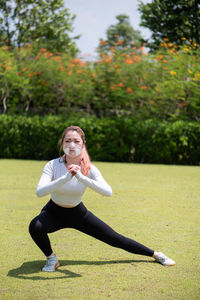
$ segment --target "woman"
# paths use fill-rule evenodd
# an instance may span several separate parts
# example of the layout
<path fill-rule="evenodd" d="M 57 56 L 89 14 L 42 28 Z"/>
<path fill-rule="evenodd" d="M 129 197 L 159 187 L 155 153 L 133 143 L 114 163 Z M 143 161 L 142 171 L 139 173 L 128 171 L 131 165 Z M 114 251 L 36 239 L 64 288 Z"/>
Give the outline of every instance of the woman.
<path fill-rule="evenodd" d="M 164 265 L 169 266 L 175 265 L 175 262 L 160 252 L 156 252 L 133 240 L 125 237 L 119 234 L 89 211 L 87 209 L 81 201 L 82 196 L 88 186 L 97 192 L 105 196 L 112 196 L 112 189 L 103 178 L 100 172 L 91 162 L 87 152 L 84 131 L 79 127 L 75 126 L 71 126 L 65 129 L 59 142 L 60 148 L 65 153 L 62 157 L 49 161 L 45 166 L 36 191 L 37 196 L 41 197 L 51 193 L 51 200 L 44 206 L 39 215 L 32 220 L 29 227 L 29 231 L 34 241 L 42 251 L 47 258 L 46 264 L 42 270 L 50 272 L 55 271 L 59 264 L 58 260 L 51 247 L 50 241 L 47 234 L 51 233 L 63 228 L 73 228 L 98 239 L 112 246 L 120 248 L 132 253 L 153 257 L 157 261 Z"/>

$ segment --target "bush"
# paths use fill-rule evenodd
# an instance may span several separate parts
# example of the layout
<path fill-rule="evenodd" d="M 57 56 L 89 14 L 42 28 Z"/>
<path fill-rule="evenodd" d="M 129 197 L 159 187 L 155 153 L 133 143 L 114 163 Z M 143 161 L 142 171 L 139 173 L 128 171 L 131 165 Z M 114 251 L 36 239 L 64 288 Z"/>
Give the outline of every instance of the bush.
<path fill-rule="evenodd" d="M 91 116 L 86 118 L 74 117 L 66 120 L 63 116 L 48 116 L 42 117 L 36 116 L 32 117 L 0 115 L 0 158 L 16 158 L 27 159 L 48 160 L 57 157 L 59 154 L 57 144 L 63 130 L 70 125 L 78 125 L 86 132 L 87 147 L 92 160 L 100 161 L 121 162 L 153 163 L 176 164 L 200 165 L 200 147 L 199 143 L 200 137 L 200 125 L 196 122 L 180 121 L 170 122 L 151 119 L 141 122 L 129 117 L 112 119 L 106 118 L 99 119 Z"/>
<path fill-rule="evenodd" d="M 33 53 L 31 45 L 19 49 L 12 53 L 8 47 L 0 47 L 0 98 L 4 100 L 0 106 L 0 112 L 17 113 L 27 112 L 42 115 L 50 113 L 56 115 L 61 113 L 69 116 L 73 112 L 85 113 L 99 117 L 122 116 L 128 115 L 139 119 L 158 118 L 162 120 L 177 119 L 200 121 L 200 60 L 199 56 L 200 48 L 190 47 L 186 45 L 178 51 L 175 44 L 166 43 L 154 54 L 144 52 L 142 47 L 138 49 L 134 47 L 120 51 L 113 47 L 110 54 L 100 53 L 99 58 L 92 62 L 85 61 L 81 58 L 74 59 L 63 53 L 54 54 L 42 48 L 37 54 Z"/>

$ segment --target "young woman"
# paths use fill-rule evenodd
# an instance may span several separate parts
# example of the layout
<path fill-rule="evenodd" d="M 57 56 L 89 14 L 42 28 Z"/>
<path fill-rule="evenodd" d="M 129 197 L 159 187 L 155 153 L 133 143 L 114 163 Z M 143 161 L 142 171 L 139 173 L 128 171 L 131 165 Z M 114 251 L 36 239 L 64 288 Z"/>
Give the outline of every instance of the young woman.
<path fill-rule="evenodd" d="M 104 179 L 99 171 L 91 162 L 87 152 L 84 131 L 79 127 L 75 126 L 71 126 L 65 129 L 59 142 L 61 150 L 65 153 L 62 157 L 51 160 L 45 166 L 36 191 L 37 196 L 41 197 L 51 193 L 51 199 L 43 208 L 40 214 L 32 220 L 29 227 L 29 231 L 34 241 L 42 251 L 47 258 L 46 264 L 42 270 L 50 272 L 55 271 L 59 264 L 57 257 L 52 250 L 48 234 L 63 228 L 73 228 L 102 241 L 112 246 L 120 248 L 132 253 L 153 257 L 158 262 L 166 266 L 170 266 L 175 265 L 175 262 L 160 252 L 156 252 L 139 243 L 120 234 L 119 234 L 89 211 L 84 205 L 81 200 L 86 188 L 89 187 L 95 191 L 105 196 L 112 196 L 112 189 Z"/>

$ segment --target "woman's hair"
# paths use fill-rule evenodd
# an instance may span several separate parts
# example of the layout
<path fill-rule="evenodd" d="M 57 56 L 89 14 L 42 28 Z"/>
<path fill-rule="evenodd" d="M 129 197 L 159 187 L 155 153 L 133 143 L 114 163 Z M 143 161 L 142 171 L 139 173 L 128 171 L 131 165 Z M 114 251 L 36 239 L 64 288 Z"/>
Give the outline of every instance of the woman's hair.
<path fill-rule="evenodd" d="M 87 176 L 91 167 L 91 161 L 89 155 L 87 151 L 86 144 L 85 135 L 83 131 L 80 127 L 76 126 L 69 126 L 64 130 L 60 139 L 58 143 L 59 145 L 59 153 L 60 151 L 60 154 L 63 149 L 63 142 L 66 134 L 70 131 L 76 131 L 80 136 L 83 142 L 83 148 L 81 152 L 81 163 L 82 173 L 86 176 Z"/>

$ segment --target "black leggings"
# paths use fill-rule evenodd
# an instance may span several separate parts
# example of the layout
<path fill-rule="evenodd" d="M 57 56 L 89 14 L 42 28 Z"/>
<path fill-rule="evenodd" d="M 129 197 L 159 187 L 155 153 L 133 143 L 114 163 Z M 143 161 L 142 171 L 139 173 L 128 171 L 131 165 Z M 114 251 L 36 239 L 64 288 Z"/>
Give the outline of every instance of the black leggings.
<path fill-rule="evenodd" d="M 117 233 L 110 227 L 94 215 L 89 211 L 87 209 L 82 202 L 75 207 L 71 208 L 64 208 L 59 206 L 50 200 L 43 208 L 40 214 L 32 220 L 29 226 L 29 231 L 33 239 L 38 246 L 47 257 L 53 253 L 50 242 L 47 233 L 51 233 L 63 228 L 73 228 L 78 230 L 93 237 L 102 241 L 112 246 L 120 248 L 132 253 L 149 256 L 153 256 L 154 251 L 135 241 Z"/>

